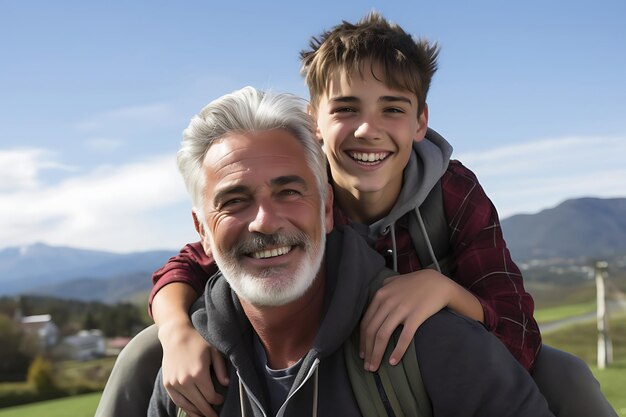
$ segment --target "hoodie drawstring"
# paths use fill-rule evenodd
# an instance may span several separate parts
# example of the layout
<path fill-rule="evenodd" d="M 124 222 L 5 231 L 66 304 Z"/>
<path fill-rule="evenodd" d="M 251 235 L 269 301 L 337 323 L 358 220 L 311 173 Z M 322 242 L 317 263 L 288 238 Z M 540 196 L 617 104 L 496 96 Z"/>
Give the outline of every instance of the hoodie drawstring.
<path fill-rule="evenodd" d="M 396 244 L 395 227 L 395 221 L 394 223 L 390 225 L 391 237 L 392 245 L 393 265 L 393 270 L 398 273 L 397 260 L 397 248 Z"/>
<path fill-rule="evenodd" d="M 245 407 L 245 396 L 246 398 L 245 392 L 244 394 L 245 389 L 241 380 L 240 378 L 239 381 L 239 386 L 240 400 L 240 404 L 241 416 L 244 417 L 246 416 Z"/>
<path fill-rule="evenodd" d="M 314 392 L 313 396 L 312 413 L 312 417 L 317 417 L 318 399 L 318 388 L 319 384 L 318 379 L 318 375 L 319 367 L 316 367 L 314 377 Z"/>
<path fill-rule="evenodd" d="M 429 237 L 422 217 L 418 207 L 414 209 L 419 226 L 425 238 L 426 245 L 433 264 L 438 272 L 442 273 L 439 263 L 436 257 Z M 392 248 L 392 252 L 393 270 L 398 273 L 398 269 L 397 265 L 398 261 L 397 256 L 397 248 L 395 230 L 395 222 L 388 227 L 391 233 Z"/>
<path fill-rule="evenodd" d="M 421 215 L 418 207 L 416 206 L 415 211 L 419 226 L 425 238 L 426 244 L 431 258 L 436 269 L 440 273 L 442 273 L 440 266 L 436 257 L 429 237 Z"/>

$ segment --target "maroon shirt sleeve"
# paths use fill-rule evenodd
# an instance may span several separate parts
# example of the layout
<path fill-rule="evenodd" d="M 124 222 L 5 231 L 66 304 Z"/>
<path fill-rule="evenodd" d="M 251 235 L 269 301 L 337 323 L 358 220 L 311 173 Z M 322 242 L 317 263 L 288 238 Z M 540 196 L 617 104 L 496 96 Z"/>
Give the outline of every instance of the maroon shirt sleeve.
<path fill-rule="evenodd" d="M 452 269 L 453 279 L 476 295 L 483 307 L 485 325 L 492 332 L 506 345 L 509 350 L 526 369 L 531 370 L 541 344 L 541 338 L 538 326 L 533 316 L 534 304 L 532 297 L 524 288 L 522 276 L 519 269 L 512 259 L 503 237 L 496 209 L 481 187 L 474 173 L 457 161 L 452 161 L 442 179 L 444 207 L 449 224 L 452 256 L 453 262 Z"/>
<path fill-rule="evenodd" d="M 218 271 L 218 269 L 212 257 L 208 256 L 205 252 L 200 242 L 195 242 L 184 246 L 177 256 L 171 257 L 165 265 L 153 273 L 152 278 L 153 286 L 149 298 L 149 311 L 151 315 L 152 302 L 157 292 L 165 286 L 174 282 L 181 282 L 190 285 L 199 295 L 203 293 L 205 285 L 209 278 Z"/>

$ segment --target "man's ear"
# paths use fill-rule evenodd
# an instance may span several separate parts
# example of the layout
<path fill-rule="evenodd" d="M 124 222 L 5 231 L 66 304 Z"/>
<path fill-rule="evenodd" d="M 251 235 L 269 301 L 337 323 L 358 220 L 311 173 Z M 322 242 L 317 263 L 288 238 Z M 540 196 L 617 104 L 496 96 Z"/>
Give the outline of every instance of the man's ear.
<path fill-rule="evenodd" d="M 326 199 L 324 203 L 324 218 L 326 229 L 327 234 L 331 232 L 334 226 L 333 207 L 334 196 L 332 186 L 329 184 L 327 184 L 328 190 L 327 188 Z"/>
<path fill-rule="evenodd" d="M 211 256 L 211 250 L 207 232 L 202 221 L 200 220 L 197 213 L 197 209 L 193 208 L 192 211 L 192 215 L 194 223 L 195 228 L 200 237 L 200 241 L 205 252 L 209 256 Z"/>
<path fill-rule="evenodd" d="M 418 121 L 417 128 L 414 141 L 419 142 L 424 139 L 426 133 L 428 128 L 428 106 L 425 102 L 424 108 L 421 113 L 418 117 Z"/>
<path fill-rule="evenodd" d="M 317 112 L 310 103 L 307 106 L 307 112 L 312 119 L 314 123 L 315 127 L 315 134 L 319 142 L 323 145 L 323 138 L 320 131 L 319 126 L 317 122 Z"/>

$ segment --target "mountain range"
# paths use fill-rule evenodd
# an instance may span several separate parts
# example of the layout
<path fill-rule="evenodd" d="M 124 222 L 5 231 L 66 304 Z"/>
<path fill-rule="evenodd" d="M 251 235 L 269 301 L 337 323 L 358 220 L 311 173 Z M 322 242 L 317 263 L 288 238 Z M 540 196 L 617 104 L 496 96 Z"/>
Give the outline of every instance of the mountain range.
<path fill-rule="evenodd" d="M 137 294 L 146 293 L 151 287 L 150 277 L 153 271 L 164 264 L 176 251 L 152 251 L 121 254 L 64 247 L 57 247 L 39 243 L 28 246 L 9 248 L 0 251 L 0 296 L 22 293 L 48 295 L 66 298 L 112 302 L 134 298 Z M 626 255 L 626 198 L 602 199 L 594 198 L 569 199 L 558 206 L 533 214 L 516 215 L 502 220 L 502 229 L 513 258 L 519 262 L 527 262 L 531 260 L 570 259 L 585 260 Z"/>
<path fill-rule="evenodd" d="M 122 289 L 128 290 L 129 296 L 139 291 L 146 291 L 151 288 L 151 273 L 164 264 L 177 251 L 152 251 L 128 253 L 123 254 L 101 251 L 78 249 L 69 247 L 51 246 L 41 243 L 37 243 L 32 245 L 8 248 L 0 251 L 0 295 L 12 295 L 20 293 L 51 295 L 82 300 L 117 301 L 124 298 Z"/>
<path fill-rule="evenodd" d="M 524 262 L 536 259 L 542 260 L 555 258 L 587 260 L 612 257 L 626 254 L 626 198 L 601 199 L 597 198 L 580 198 L 568 200 L 553 208 L 547 209 L 535 214 L 516 215 L 503 220 L 502 227 L 507 244 L 515 260 Z"/>

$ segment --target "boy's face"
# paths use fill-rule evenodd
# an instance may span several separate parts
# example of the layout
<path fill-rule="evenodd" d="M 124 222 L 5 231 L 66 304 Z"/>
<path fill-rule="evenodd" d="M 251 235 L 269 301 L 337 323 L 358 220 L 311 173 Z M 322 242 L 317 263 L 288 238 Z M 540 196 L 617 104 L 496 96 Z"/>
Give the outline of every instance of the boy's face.
<path fill-rule="evenodd" d="M 413 142 L 423 140 L 427 127 L 427 109 L 418 118 L 418 105 L 416 95 L 408 90 L 397 90 L 389 87 L 372 75 L 369 65 L 364 65 L 363 76 L 356 74 L 349 79 L 344 71 L 335 71 L 335 75 L 331 77 L 327 91 L 321 97 L 314 113 L 317 123 L 317 135 L 323 142 L 335 186 L 350 193 L 359 201 L 381 201 L 381 207 L 389 210 L 397 198 L 402 185 L 403 171 L 408 162 Z"/>

